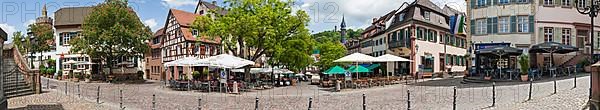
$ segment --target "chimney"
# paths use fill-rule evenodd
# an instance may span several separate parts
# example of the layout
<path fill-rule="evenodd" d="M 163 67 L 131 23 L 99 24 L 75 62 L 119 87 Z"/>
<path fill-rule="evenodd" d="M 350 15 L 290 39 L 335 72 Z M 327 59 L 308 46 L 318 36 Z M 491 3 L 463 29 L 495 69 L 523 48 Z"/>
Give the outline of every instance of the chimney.
<path fill-rule="evenodd" d="M 212 4 L 216 5 L 218 3 L 216 2 L 218 1 L 214 0 L 212 2 Z"/>
<path fill-rule="evenodd" d="M 337 32 L 337 26 L 334 26 L 334 32 Z"/>
<path fill-rule="evenodd" d="M 377 20 L 377 18 L 373 18 L 373 22 L 374 24 Z"/>

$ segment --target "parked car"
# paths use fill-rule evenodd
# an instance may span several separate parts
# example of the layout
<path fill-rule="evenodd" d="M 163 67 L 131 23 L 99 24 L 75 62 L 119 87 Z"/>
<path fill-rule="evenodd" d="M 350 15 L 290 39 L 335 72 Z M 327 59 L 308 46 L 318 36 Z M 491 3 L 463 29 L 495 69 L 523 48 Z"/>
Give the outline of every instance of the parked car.
<path fill-rule="evenodd" d="M 312 75 L 310 80 L 311 82 L 311 84 L 319 84 L 320 82 L 320 78 L 321 80 L 320 76 L 315 74 L 316 75 Z"/>

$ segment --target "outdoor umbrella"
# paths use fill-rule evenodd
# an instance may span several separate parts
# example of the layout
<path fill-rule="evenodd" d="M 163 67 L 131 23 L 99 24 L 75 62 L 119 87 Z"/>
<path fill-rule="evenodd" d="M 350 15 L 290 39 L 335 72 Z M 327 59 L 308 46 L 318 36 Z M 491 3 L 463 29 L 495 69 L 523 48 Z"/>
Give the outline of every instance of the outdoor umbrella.
<path fill-rule="evenodd" d="M 383 55 L 375 58 L 379 59 L 378 60 L 378 62 L 411 62 L 411 60 L 401 57 L 399 57 L 394 55 L 388 54 Z M 371 70 L 377 67 L 378 65 L 379 67 L 379 64 L 376 64 L 372 65 L 366 68 L 372 69 Z M 389 80 L 389 73 L 386 72 L 386 76 Z"/>
<path fill-rule="evenodd" d="M 336 74 L 343 74 L 347 71 L 345 69 L 339 66 L 334 66 L 336 67 L 333 67 L 329 69 L 326 71 L 325 70 L 325 74 L 331 75 Z"/>
<path fill-rule="evenodd" d="M 357 66 L 353 66 L 349 67 L 348 71 L 353 72 L 362 73 L 366 73 L 371 72 L 369 69 L 359 65 Z"/>
<path fill-rule="evenodd" d="M 353 54 L 346 56 L 343 57 L 339 59 L 333 61 L 336 62 L 354 62 L 356 66 L 360 62 L 378 62 L 379 60 L 377 58 L 367 55 L 359 53 L 353 53 Z M 357 75 L 359 74 L 357 73 L 356 73 Z M 358 80 L 358 75 L 357 78 Z"/>
<path fill-rule="evenodd" d="M 515 56 L 520 55 L 522 54 L 522 50 L 517 48 L 506 46 L 498 46 L 494 47 L 491 47 L 483 49 L 480 50 L 476 52 L 478 55 L 491 56 L 496 56 L 500 58 L 498 59 L 502 59 L 502 56 L 509 56 L 513 55 Z M 500 66 L 500 73 L 502 73 L 502 69 Z"/>
<path fill-rule="evenodd" d="M 550 53 L 551 60 L 550 62 L 550 66 L 553 67 L 553 61 L 554 59 L 553 54 L 556 53 L 563 54 L 578 51 L 578 48 L 570 45 L 567 45 L 555 42 L 547 42 L 543 43 L 534 45 L 530 48 L 529 53 Z"/>

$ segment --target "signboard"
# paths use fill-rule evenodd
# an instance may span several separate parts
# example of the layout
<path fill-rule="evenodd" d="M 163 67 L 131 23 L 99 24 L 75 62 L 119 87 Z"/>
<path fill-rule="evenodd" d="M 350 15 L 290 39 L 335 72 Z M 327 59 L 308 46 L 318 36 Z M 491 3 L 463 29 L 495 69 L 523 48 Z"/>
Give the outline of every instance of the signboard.
<path fill-rule="evenodd" d="M 226 81 L 227 77 L 224 71 L 220 71 L 222 72 L 220 73 L 221 79 L 219 81 L 222 83 L 226 83 L 227 79 Z"/>
<path fill-rule="evenodd" d="M 348 72 L 343 73 L 345 74 L 345 80 L 351 80 L 352 78 L 351 77 L 351 73 L 347 71 Z"/>

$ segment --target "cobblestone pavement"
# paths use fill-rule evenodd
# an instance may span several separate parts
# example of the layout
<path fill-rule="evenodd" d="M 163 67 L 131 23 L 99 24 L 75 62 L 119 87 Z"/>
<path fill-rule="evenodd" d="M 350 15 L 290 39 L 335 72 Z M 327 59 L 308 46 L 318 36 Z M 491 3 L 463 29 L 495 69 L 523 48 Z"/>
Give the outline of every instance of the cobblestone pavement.
<path fill-rule="evenodd" d="M 99 105 L 93 102 L 74 97 L 69 97 L 59 93 L 55 91 L 44 91 L 44 93 L 19 97 L 8 99 L 8 103 L 9 109 L 22 110 L 20 109 L 27 110 L 99 110 L 114 109 L 118 108 L 103 106 L 104 105 Z"/>
<path fill-rule="evenodd" d="M 416 86 L 411 84 L 407 85 L 402 84 L 374 87 L 367 89 L 352 89 L 339 92 L 330 92 L 318 87 L 304 83 L 298 86 L 281 87 L 267 90 L 248 92 L 237 95 L 219 93 L 213 92 L 175 91 L 162 87 L 160 82 L 150 81 L 141 84 L 117 84 L 95 83 L 67 83 L 67 95 L 71 98 L 81 97 L 88 101 L 95 102 L 97 97 L 97 87 L 100 86 L 100 101 L 101 105 L 118 108 L 121 102 L 119 89 L 123 92 L 123 106 L 127 109 L 134 109 L 147 110 L 152 109 L 152 94 L 156 95 L 155 107 L 159 110 L 172 110 L 197 109 L 199 104 L 197 99 L 201 99 L 202 109 L 252 110 L 255 106 L 255 98 L 259 98 L 258 108 L 266 110 L 289 110 L 308 109 L 309 96 L 313 98 L 312 106 L 313 110 L 362 110 L 362 94 L 366 94 L 366 108 L 376 110 L 389 110 L 406 109 L 408 105 L 407 98 L 407 90 L 410 90 L 410 109 L 444 110 L 453 108 L 453 86 Z M 458 110 L 489 109 L 509 110 L 518 109 L 529 109 L 550 110 L 554 109 L 567 110 L 580 109 L 584 107 L 588 97 L 589 76 L 577 78 L 577 87 L 573 88 L 573 79 L 564 79 L 557 81 L 557 93 L 553 95 L 553 81 L 533 82 L 532 100 L 527 101 L 529 88 L 529 84 L 496 86 L 495 106 L 491 106 L 493 101 L 492 96 L 492 87 L 479 85 L 457 84 L 457 101 L 456 106 Z M 48 85 L 59 94 L 64 95 L 65 85 L 64 81 L 49 80 L 45 79 L 42 83 L 44 87 Z M 80 95 L 77 91 L 77 85 L 79 85 Z"/>

